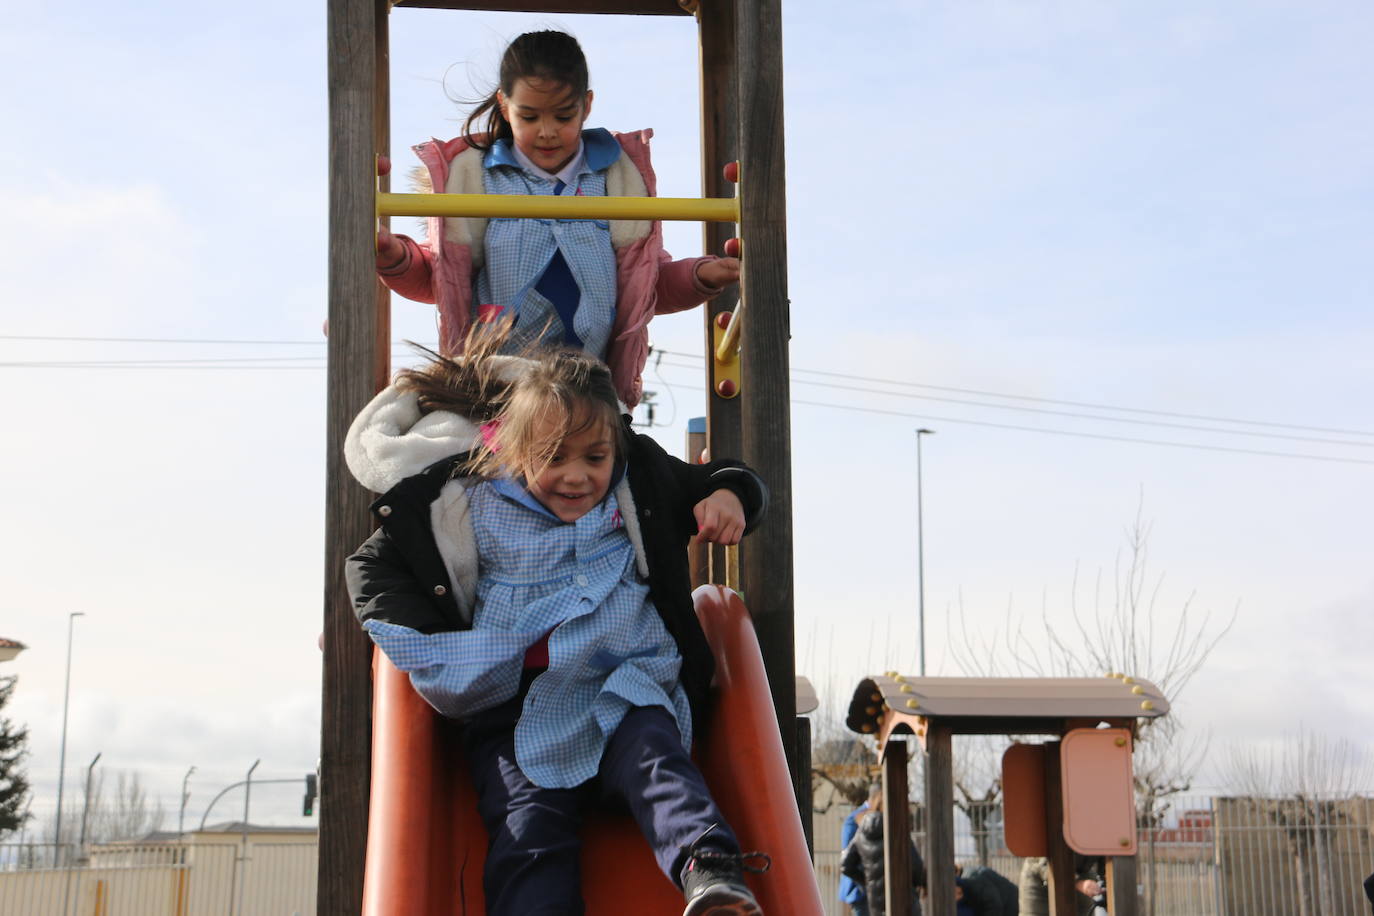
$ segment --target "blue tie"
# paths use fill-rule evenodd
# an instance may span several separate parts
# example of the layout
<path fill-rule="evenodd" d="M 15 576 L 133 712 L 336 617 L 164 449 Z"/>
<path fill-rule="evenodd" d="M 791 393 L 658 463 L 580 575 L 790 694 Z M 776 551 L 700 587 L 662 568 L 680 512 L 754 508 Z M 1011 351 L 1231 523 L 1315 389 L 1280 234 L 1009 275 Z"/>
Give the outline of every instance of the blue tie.
<path fill-rule="evenodd" d="M 572 273 L 560 250 L 556 249 L 551 261 L 534 288 L 552 304 L 563 325 L 564 333 L 564 343 L 579 348 L 583 348 L 583 342 L 574 330 L 574 319 L 580 300 L 580 290 Z M 554 186 L 554 195 L 558 197 L 567 185 L 559 179 Z"/>

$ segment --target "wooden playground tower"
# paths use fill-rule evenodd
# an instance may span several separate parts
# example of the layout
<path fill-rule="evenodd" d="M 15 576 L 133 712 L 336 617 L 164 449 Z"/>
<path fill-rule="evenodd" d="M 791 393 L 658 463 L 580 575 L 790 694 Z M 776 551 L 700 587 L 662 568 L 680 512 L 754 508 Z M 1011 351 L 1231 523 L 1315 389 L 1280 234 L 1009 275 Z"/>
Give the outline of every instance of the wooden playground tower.
<path fill-rule="evenodd" d="M 744 268 L 737 295 L 729 290 L 704 308 L 706 351 L 713 352 L 718 316 L 733 310 L 739 298 L 748 304 L 738 359 L 739 397 L 718 397 L 713 376 L 707 378 L 707 446 L 714 455 L 740 455 L 767 480 L 773 495 L 768 521 L 740 553 L 737 588 L 746 594 L 768 676 L 778 726 L 795 784 L 808 780 L 805 741 L 798 741 L 795 692 L 787 285 L 780 0 L 567 0 L 541 3 L 508 0 L 328 0 L 329 170 L 329 300 L 326 540 L 318 914 L 351 914 L 360 912 L 367 838 L 371 743 L 371 643 L 357 625 L 344 584 L 343 561 L 370 532 L 369 493 L 352 479 L 343 462 L 343 438 L 356 413 L 390 380 L 390 294 L 375 279 L 376 157 L 389 154 L 389 19 L 393 7 L 455 9 L 565 14 L 694 15 L 699 26 L 703 196 L 728 199 L 735 189 L 722 175 L 726 162 L 740 161 L 743 183 L 736 233 L 731 223 L 705 222 L 703 250 L 717 253 L 736 234 L 744 241 Z M 709 581 L 723 582 L 725 562 L 722 551 L 712 552 Z"/>
<path fill-rule="evenodd" d="M 1014 743 L 1002 760 L 1003 809 L 1006 844 L 1014 856 L 1047 858 L 1050 916 L 1075 916 L 1079 911 L 1073 877 L 1073 853 L 1105 857 L 1110 916 L 1137 916 L 1135 812 L 1131 762 L 1138 721 L 1167 715 L 1170 703 L 1152 683 L 1116 672 L 1099 678 L 910 677 L 891 671 L 865 678 L 855 688 L 845 721 L 850 730 L 876 738 L 882 767 L 884 836 L 910 835 L 907 735 L 915 736 L 924 754 L 925 782 L 927 900 L 924 912 L 932 916 L 955 916 L 954 881 L 935 878 L 952 875 L 955 862 L 953 747 L 954 735 L 1043 735 L 1053 739 L 1042 744 Z M 887 842 L 885 848 L 887 913 L 907 913 L 911 864 L 908 844 Z"/>

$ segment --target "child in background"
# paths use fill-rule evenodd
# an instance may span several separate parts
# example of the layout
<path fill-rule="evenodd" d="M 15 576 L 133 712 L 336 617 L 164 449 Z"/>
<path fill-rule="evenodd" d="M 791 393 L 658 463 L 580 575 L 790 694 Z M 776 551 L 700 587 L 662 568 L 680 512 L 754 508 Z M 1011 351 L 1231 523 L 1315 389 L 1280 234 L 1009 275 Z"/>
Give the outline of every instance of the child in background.
<path fill-rule="evenodd" d="M 548 351 L 534 360 L 495 355 L 505 339 L 497 332 L 470 334 L 464 358 L 435 357 L 424 368 L 404 371 L 359 414 L 345 440 L 347 464 L 362 484 L 384 494 L 372 505 L 381 526 L 347 562 L 348 587 L 364 629 L 437 712 L 463 721 L 463 740 L 490 843 L 483 877 L 488 915 L 581 914 L 579 836 L 583 812 L 601 799 L 624 800 L 644 833 L 663 872 L 686 894 L 685 916 L 761 913 L 742 877 L 741 849 L 688 754 L 695 724 L 702 718 L 715 663 L 692 607 L 686 549 L 690 537 L 732 545 L 760 519 L 768 493 L 753 471 L 734 461 L 693 466 L 669 456 L 650 438 L 629 433 L 606 366 L 577 351 Z"/>
<path fill-rule="evenodd" d="M 383 283 L 405 297 L 438 305 L 441 352 L 457 353 L 471 323 L 507 309 L 516 318 L 508 352 L 519 352 L 535 341 L 575 347 L 605 361 L 611 369 L 619 398 L 632 408 L 642 396 L 642 371 L 648 356 L 648 323 L 653 315 L 690 309 L 739 279 L 738 259 L 706 257 L 675 261 L 663 250 L 660 221 L 430 218 L 426 243 L 379 230 L 377 268 Z M 426 168 L 421 183 L 442 192 L 574 196 L 654 196 L 656 180 L 649 159 L 650 130 L 618 135 L 603 129 L 583 129 L 593 103 L 586 60 L 575 38 L 560 31 L 520 34 L 503 53 L 497 90 L 467 116 L 462 137 L 445 142 L 431 141 L 414 148 Z"/>
<path fill-rule="evenodd" d="M 876 782 L 870 785 L 866 800 L 846 817 L 842 824 L 840 840 L 841 851 L 847 850 L 857 831 L 858 825 L 869 810 L 880 803 L 882 792 L 881 783 Z M 842 873 L 840 877 L 838 890 L 840 901 L 849 905 L 853 916 L 870 916 L 864 883 Z"/>
<path fill-rule="evenodd" d="M 865 888 L 867 911 L 871 916 L 920 916 L 922 911 L 918 891 L 926 886 L 926 877 L 924 864 L 913 842 L 909 840 L 910 872 L 911 886 L 909 914 L 888 914 L 886 907 L 886 889 L 883 800 L 881 791 L 870 792 L 868 812 L 859 820 L 857 830 L 842 853 L 840 872 Z"/>

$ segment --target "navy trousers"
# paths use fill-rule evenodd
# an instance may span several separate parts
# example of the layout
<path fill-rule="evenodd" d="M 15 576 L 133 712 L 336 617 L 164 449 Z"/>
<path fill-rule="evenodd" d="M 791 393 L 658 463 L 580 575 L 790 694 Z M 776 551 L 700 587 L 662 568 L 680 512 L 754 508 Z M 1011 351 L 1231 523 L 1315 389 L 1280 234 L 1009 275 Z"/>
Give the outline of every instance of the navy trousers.
<path fill-rule="evenodd" d="M 675 719 L 661 707 L 631 708 L 607 743 L 597 778 L 572 789 L 547 789 L 531 783 L 517 767 L 514 749 L 514 725 L 523 697 L 476 717 L 464 729 L 464 743 L 489 844 L 484 873 L 487 916 L 583 916 L 580 879 L 580 833 L 585 812 L 593 805 L 627 807 L 651 846 L 660 868 L 676 886 L 681 886 L 680 873 L 686 862 L 686 849 L 714 826 L 700 848 L 738 854 L 738 843 L 710 795 L 704 779 L 684 749 Z"/>

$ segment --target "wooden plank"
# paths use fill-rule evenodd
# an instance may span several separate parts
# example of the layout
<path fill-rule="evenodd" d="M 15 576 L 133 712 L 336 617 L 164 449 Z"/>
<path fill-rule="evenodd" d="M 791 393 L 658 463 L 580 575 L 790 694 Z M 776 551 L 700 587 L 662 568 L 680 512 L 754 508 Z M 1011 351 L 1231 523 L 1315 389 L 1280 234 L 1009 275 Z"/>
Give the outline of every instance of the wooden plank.
<path fill-rule="evenodd" d="M 326 521 L 319 856 L 317 914 L 354 914 L 360 910 L 367 834 L 370 768 L 371 644 L 356 623 L 344 584 L 343 567 L 346 558 L 370 532 L 369 493 L 355 482 L 343 462 L 343 440 L 352 419 L 386 377 L 388 327 L 375 276 L 375 227 L 372 208 L 378 131 L 385 131 L 387 15 L 386 0 L 329 0 L 327 10 L 329 109 L 329 322 L 326 445 Z"/>
<path fill-rule="evenodd" d="M 1111 916 L 1137 916 L 1139 903 L 1137 889 L 1137 859 L 1133 856 L 1113 856 L 1107 858 L 1106 875 L 1108 902 L 1108 910 Z"/>
<path fill-rule="evenodd" d="M 1050 916 L 1077 916 L 1077 909 L 1073 855 L 1064 838 L 1063 825 L 1063 792 L 1060 741 L 1045 743 L 1045 797 L 1048 894 Z"/>
<path fill-rule="evenodd" d="M 908 747 L 905 738 L 886 742 L 883 748 L 883 800 L 885 909 L 887 913 L 911 913 L 911 878 L 910 837 L 911 833 L 908 774 Z"/>
<path fill-rule="evenodd" d="M 932 722 L 928 731 L 926 743 L 926 785 L 925 800 L 928 831 L 926 860 L 928 916 L 956 916 L 956 904 L 952 877 L 955 863 L 954 809 L 952 746 L 952 732 L 940 723 Z"/>
<path fill-rule="evenodd" d="M 723 166 L 738 157 L 738 94 L 735 43 L 736 18 L 734 0 L 702 0 L 699 18 L 702 187 L 704 197 L 733 197 L 736 186 L 723 177 Z M 707 387 L 707 443 L 712 457 L 741 457 L 743 453 L 741 425 L 741 396 L 724 399 L 713 394 L 712 362 L 712 323 L 719 314 L 731 312 L 739 299 L 738 287 L 725 290 L 704 308 L 704 352 L 707 356 L 704 383 Z M 703 223 L 703 252 L 720 256 L 726 240 L 737 235 L 737 226 L 726 223 Z M 726 582 L 726 548 L 717 545 L 709 548 L 710 581 L 717 584 Z M 741 552 L 748 553 L 749 543 L 740 546 Z"/>
<path fill-rule="evenodd" d="M 801 821 L 809 855 L 814 863 L 813 793 L 811 775 L 811 720 L 803 715 L 796 718 L 797 756 L 798 765 L 793 774 L 795 792 L 801 805 Z"/>
<path fill-rule="evenodd" d="M 701 585 L 710 583 L 709 574 L 709 546 L 694 538 L 688 544 L 688 557 L 690 580 L 693 589 Z M 706 433 L 704 429 L 698 433 L 690 424 L 685 440 L 685 461 L 695 464 L 706 445 Z"/>
<path fill-rule="evenodd" d="M 741 564 L 741 587 L 753 615 L 768 673 L 784 746 L 795 759 L 795 700 L 793 540 L 790 445 L 789 353 L 782 63 L 780 0 L 748 0 L 736 6 L 737 83 L 739 96 L 739 141 L 744 185 L 741 230 L 745 251 L 741 291 L 746 304 L 742 352 L 742 401 L 743 458 L 760 473 L 772 491 L 769 518 L 751 538 Z"/>
<path fill-rule="evenodd" d="M 517 0 L 438 0 L 401 0 L 393 5 L 400 7 L 436 9 L 564 14 L 576 13 L 603 14 L 664 15 L 682 16 L 692 15 L 675 0 L 584 0 L 562 0 L 558 2 L 523 2 Z"/>

